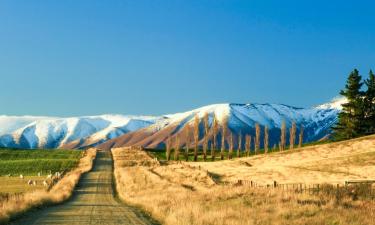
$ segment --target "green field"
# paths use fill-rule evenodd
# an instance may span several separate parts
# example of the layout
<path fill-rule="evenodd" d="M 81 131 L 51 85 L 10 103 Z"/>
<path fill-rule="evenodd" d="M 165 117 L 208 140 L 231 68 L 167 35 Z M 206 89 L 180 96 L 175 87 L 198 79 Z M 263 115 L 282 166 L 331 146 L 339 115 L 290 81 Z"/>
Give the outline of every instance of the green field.
<path fill-rule="evenodd" d="M 5 149 L 0 149 L 0 176 L 4 176 L 10 174 L 13 176 L 19 176 L 19 174 L 28 175 L 37 175 L 40 171 L 42 174 L 46 174 L 50 172 L 54 172 L 58 171 L 69 170 L 76 166 L 79 160 L 83 153 L 83 151 L 77 150 L 27 150 Z"/>

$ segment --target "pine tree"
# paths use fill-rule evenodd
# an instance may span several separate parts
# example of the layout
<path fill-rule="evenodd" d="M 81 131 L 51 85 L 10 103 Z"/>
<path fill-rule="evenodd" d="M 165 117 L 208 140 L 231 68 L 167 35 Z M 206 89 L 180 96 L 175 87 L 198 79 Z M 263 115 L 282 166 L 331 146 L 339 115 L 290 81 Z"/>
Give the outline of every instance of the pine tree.
<path fill-rule="evenodd" d="M 264 128 L 264 152 L 267 153 L 268 153 L 269 143 L 269 135 L 268 128 L 266 125 Z"/>
<path fill-rule="evenodd" d="M 337 124 L 333 128 L 334 132 L 334 136 L 336 140 L 348 139 L 360 136 L 364 132 L 362 131 L 363 127 L 362 127 L 364 120 L 364 108 L 363 93 L 361 90 L 362 84 L 362 78 L 359 74 L 359 71 L 355 69 L 355 70 L 351 72 L 349 76 L 344 90 L 339 93 L 347 98 L 348 102 L 342 105 L 343 109 L 338 116 L 338 120 Z"/>
<path fill-rule="evenodd" d="M 217 120 L 215 116 L 215 114 L 213 114 L 213 119 L 212 126 L 211 130 L 212 128 L 212 136 L 211 153 L 211 157 L 212 161 L 214 161 L 216 156 L 215 154 L 216 149 L 216 145 L 217 139 L 216 141 L 217 135 L 217 131 L 218 127 Z"/>
<path fill-rule="evenodd" d="M 199 124 L 200 122 L 199 117 L 196 113 L 194 121 L 194 161 L 197 161 L 198 157 L 198 149 L 199 133 Z"/>
<path fill-rule="evenodd" d="M 364 134 L 371 134 L 375 133 L 375 76 L 372 70 L 370 70 L 368 79 L 365 80 L 365 82 L 367 89 L 365 93 L 364 104 L 365 113 L 364 126 Z"/>

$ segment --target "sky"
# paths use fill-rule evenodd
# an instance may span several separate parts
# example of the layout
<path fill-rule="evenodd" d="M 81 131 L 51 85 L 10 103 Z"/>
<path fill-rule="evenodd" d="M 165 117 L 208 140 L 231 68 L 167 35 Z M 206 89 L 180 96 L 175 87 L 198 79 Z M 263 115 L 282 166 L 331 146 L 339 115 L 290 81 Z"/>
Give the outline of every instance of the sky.
<path fill-rule="evenodd" d="M 82 0 L 47 1 L 41 0 L 0 0 L 0 115 L 17 115 L 76 116 L 106 114 L 129 114 L 158 115 L 184 111 L 210 104 L 230 102 L 235 103 L 280 103 L 300 107 L 308 107 L 329 101 L 336 96 L 343 87 L 350 71 L 357 67 L 365 78 L 370 68 L 375 69 L 375 1 L 321 1 L 288 1 L 188 0 L 152 0 L 122 1 Z"/>

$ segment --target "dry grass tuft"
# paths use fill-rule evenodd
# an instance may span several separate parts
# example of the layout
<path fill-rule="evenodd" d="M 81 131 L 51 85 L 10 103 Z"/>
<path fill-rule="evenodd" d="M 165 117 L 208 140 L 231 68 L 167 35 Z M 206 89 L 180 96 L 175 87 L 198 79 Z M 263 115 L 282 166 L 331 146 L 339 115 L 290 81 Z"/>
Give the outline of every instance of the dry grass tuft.
<path fill-rule="evenodd" d="M 47 205 L 59 203 L 68 199 L 72 194 L 74 188 L 78 182 L 82 174 L 91 170 L 96 154 L 96 149 L 92 148 L 93 149 L 86 150 L 85 156 L 80 159 L 79 164 L 76 168 L 66 174 L 57 184 L 52 187 L 50 191 L 43 190 L 39 190 L 22 194 L 14 195 L 2 200 L 0 203 L 0 224 L 7 223 L 10 219 L 15 217 L 33 208 L 42 206 Z"/>

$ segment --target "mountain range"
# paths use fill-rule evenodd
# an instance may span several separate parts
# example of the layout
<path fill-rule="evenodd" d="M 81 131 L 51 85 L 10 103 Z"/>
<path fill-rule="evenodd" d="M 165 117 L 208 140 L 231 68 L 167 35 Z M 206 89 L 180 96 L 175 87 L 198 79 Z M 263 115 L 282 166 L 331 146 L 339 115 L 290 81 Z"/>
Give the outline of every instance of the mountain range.
<path fill-rule="evenodd" d="M 196 114 L 201 119 L 208 113 L 210 127 L 215 115 L 220 128 L 226 120 L 229 131 L 226 137 L 227 143 L 230 133 L 234 138 L 234 143 L 236 147 L 238 138 L 247 134 L 254 136 L 256 122 L 262 127 L 267 126 L 269 130 L 270 145 L 273 146 L 279 142 L 281 124 L 283 120 L 289 128 L 294 120 L 298 126 L 297 132 L 302 125 L 304 129 L 304 142 L 316 141 L 327 137 L 331 132 L 331 126 L 337 122 L 337 116 L 341 109 L 341 105 L 346 100 L 341 98 L 325 104 L 309 108 L 301 108 L 280 104 L 238 104 L 230 103 L 209 105 L 186 112 L 159 116 L 141 116 L 107 115 L 63 118 L 55 117 L 13 116 L 0 116 L 0 147 L 23 148 L 64 148 L 68 149 L 77 148 L 84 148 L 94 146 L 105 149 L 124 146 L 141 146 L 145 148 L 164 148 L 167 139 L 179 136 L 180 146 L 184 146 L 188 138 L 192 139 L 192 128 Z M 203 133 L 203 121 L 199 127 L 200 131 L 199 144 L 202 145 Z M 186 127 L 191 127 L 189 137 L 185 132 Z M 220 130 L 217 137 L 221 138 Z M 221 145 L 219 140 L 216 145 Z"/>
<path fill-rule="evenodd" d="M 0 116 L 0 146 L 14 148 L 71 148 L 72 143 L 78 143 L 83 146 L 93 146 L 126 133 L 134 131 L 154 124 L 158 119 L 157 117 L 135 116 L 111 115 L 103 115 L 99 116 L 75 117 L 66 118 L 50 117 L 18 116 Z"/>

